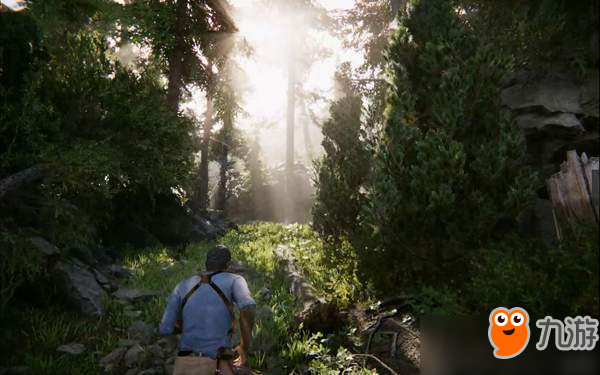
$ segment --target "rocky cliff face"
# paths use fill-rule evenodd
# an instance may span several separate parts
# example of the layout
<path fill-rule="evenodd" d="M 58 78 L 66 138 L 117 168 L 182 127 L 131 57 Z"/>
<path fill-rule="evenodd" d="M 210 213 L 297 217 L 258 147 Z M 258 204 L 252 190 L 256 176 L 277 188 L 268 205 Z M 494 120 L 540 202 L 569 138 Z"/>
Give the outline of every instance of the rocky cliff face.
<path fill-rule="evenodd" d="M 589 156 L 599 156 L 599 117 L 598 94 L 599 88 L 598 71 L 588 72 L 585 79 L 577 79 L 563 75 L 551 74 L 536 74 L 528 72 L 520 73 L 511 78 L 501 95 L 503 104 L 515 112 L 518 125 L 525 131 L 530 162 L 543 177 L 547 178 L 559 170 L 561 162 L 565 159 L 566 151 L 575 150 L 579 153 L 584 152 Z"/>
<path fill-rule="evenodd" d="M 563 75 L 525 72 L 517 74 L 509 80 L 501 95 L 502 103 L 512 110 L 516 116 L 516 121 L 526 134 L 529 162 L 545 181 L 560 170 L 560 164 L 565 160 L 567 151 L 576 150 L 579 155 L 584 152 L 590 157 L 599 156 L 600 152 L 599 131 L 599 84 L 597 71 L 590 71 L 583 80 Z M 524 232 L 539 235 L 550 245 L 556 244 L 557 236 L 557 229 L 553 213 L 553 205 L 544 185 L 538 192 L 538 198 L 532 210 L 522 218 L 521 228 Z"/>

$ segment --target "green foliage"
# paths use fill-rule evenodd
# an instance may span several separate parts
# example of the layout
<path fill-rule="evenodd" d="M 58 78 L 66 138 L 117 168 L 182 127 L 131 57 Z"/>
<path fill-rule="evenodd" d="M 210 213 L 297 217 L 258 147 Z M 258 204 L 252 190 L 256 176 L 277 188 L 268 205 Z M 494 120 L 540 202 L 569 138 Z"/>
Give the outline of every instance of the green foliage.
<path fill-rule="evenodd" d="M 293 225 L 286 228 L 285 244 L 291 251 L 297 265 L 305 271 L 305 277 L 315 288 L 319 295 L 328 296 L 341 307 L 347 307 L 359 296 L 362 289 L 361 283 L 356 272 L 357 262 L 354 249 L 348 240 L 340 239 L 334 244 L 324 242 L 313 229 L 305 225 Z M 333 262 L 330 254 L 337 254 Z"/>
<path fill-rule="evenodd" d="M 498 90 L 505 63 L 492 45 L 481 43 L 455 11 L 451 2 L 444 0 L 428 0 L 417 3 L 412 11 L 402 19 L 402 26 L 392 40 L 388 56 L 390 81 L 385 126 L 376 146 L 375 178 L 369 197 L 366 224 L 374 229 L 375 246 L 360 256 L 366 274 L 374 274 L 371 270 L 383 267 L 389 272 L 376 273 L 376 284 L 391 286 L 452 279 L 452 275 L 465 275 L 467 261 L 476 255 L 481 246 L 493 237 L 504 222 L 513 222 L 528 205 L 533 194 L 533 177 L 525 164 L 525 148 L 523 136 L 506 111 L 501 108 Z"/>
<path fill-rule="evenodd" d="M 121 335 L 120 331 L 124 331 L 133 323 L 133 319 L 126 316 L 123 305 L 116 303 L 107 303 L 105 316 L 98 319 L 83 319 L 77 313 L 65 310 L 64 306 L 53 306 L 42 309 L 29 307 L 25 308 L 10 307 L 0 310 L 0 324 L 3 334 L 3 339 L 0 345 L 3 355 L 3 365 L 24 365 L 30 367 L 34 374 L 59 375 L 74 375 L 86 373 L 98 373 L 98 363 L 100 355 L 114 349 Z M 56 349 L 60 346 L 71 342 L 80 342 L 86 346 L 86 352 L 79 356 L 58 353 Z"/>
<path fill-rule="evenodd" d="M 408 299 L 411 307 L 412 312 L 416 315 L 461 315 L 470 312 L 464 304 L 462 297 L 455 289 L 448 287 L 435 288 L 430 286 L 422 286 L 410 295 Z"/>
<path fill-rule="evenodd" d="M 599 310 L 598 289 L 598 262 L 599 236 L 597 227 L 589 224 L 571 223 L 565 233 L 565 237 L 557 248 L 545 246 L 540 240 L 514 235 L 510 235 L 503 239 L 486 244 L 479 257 L 471 261 L 471 278 L 463 284 L 440 287 L 424 286 L 415 290 L 410 297 L 410 303 L 414 314 L 440 314 L 445 315 L 468 314 L 486 314 L 499 306 L 522 306 L 533 316 L 556 316 L 597 315 Z"/>
<path fill-rule="evenodd" d="M 229 215 L 237 220 L 243 221 L 256 220 L 268 220 L 272 215 L 273 200 L 270 193 L 272 182 L 268 170 L 263 162 L 258 137 L 255 135 L 252 139 L 248 141 L 244 148 L 242 157 L 243 161 L 243 169 L 240 174 L 237 183 L 237 188 L 234 192 L 234 198 L 228 202 L 227 211 Z M 251 137 L 247 133 L 246 137 Z"/>
<path fill-rule="evenodd" d="M 18 287 L 27 282 L 35 281 L 43 272 L 43 261 L 39 253 L 34 249 L 32 244 L 20 233 L 16 234 L 0 230 L 0 249 L 2 249 L 2 255 L 0 258 L 0 284 L 0 311 L 13 296 Z"/>
<path fill-rule="evenodd" d="M 343 348 L 332 348 L 328 339 L 319 334 L 307 334 L 295 323 L 296 301 L 290 294 L 286 275 L 281 272 L 276 254 L 278 246 L 286 246 L 290 249 L 296 263 L 302 271 L 303 275 L 317 291 L 318 295 L 325 296 L 343 306 L 349 302 L 359 287 L 355 275 L 331 267 L 323 251 L 324 244 L 310 227 L 305 225 L 288 225 L 264 223 L 252 225 L 242 225 L 238 231 L 231 231 L 223 238 L 223 242 L 233 249 L 235 258 L 243 261 L 259 272 L 250 284 L 251 289 L 254 293 L 263 286 L 269 287 L 274 294 L 269 306 L 273 313 L 273 319 L 258 320 L 253 346 L 260 348 L 263 343 L 271 341 L 278 350 L 274 357 L 270 358 L 269 368 L 284 368 L 290 372 L 296 369 L 308 367 L 317 374 L 333 374 L 345 369 L 350 374 L 365 373 L 361 366 L 357 365 L 348 351 Z M 264 355 L 260 351 L 253 356 L 256 364 Z"/>
<path fill-rule="evenodd" d="M 35 200 L 31 207 L 17 199 L 7 206 L 14 210 L 0 218 L 0 232 L 10 234 L 2 255 L 4 266 L 11 270 L 11 290 L 21 283 L 21 279 L 31 279 L 27 264 L 36 267 L 36 257 L 32 255 L 30 262 L 24 262 L 20 244 L 28 238 L 21 233 L 35 233 L 66 249 L 97 240 L 97 233 L 114 218 L 114 202 L 118 195 L 152 197 L 157 194 L 185 184 L 193 165 L 193 122 L 168 108 L 159 73 L 151 64 L 137 66 L 137 71 L 130 71 L 112 59 L 107 40 L 111 34 L 98 19 L 108 17 L 109 1 L 83 0 L 67 7 L 60 2 L 32 2 L 30 8 L 22 13 L 1 13 L 0 35 L 19 35 L 15 39 L 2 37 L 0 88 L 0 179 L 35 165 L 43 166 L 46 172 L 43 182 L 20 187 L 19 192 Z M 10 265 L 24 263 L 20 269 Z M 26 214 L 18 214 L 24 209 L 29 210 Z"/>
<path fill-rule="evenodd" d="M 149 47 L 152 51 L 153 57 L 158 63 L 164 73 L 169 73 L 172 58 L 177 52 L 181 52 L 182 63 L 181 78 L 182 82 L 195 84 L 201 87 L 206 88 L 214 83 L 214 75 L 198 55 L 198 50 L 214 64 L 221 68 L 225 62 L 226 51 L 232 47 L 232 41 L 225 37 L 215 37 L 215 34 L 232 32 L 229 23 L 224 14 L 215 11 L 204 2 L 192 1 L 185 1 L 182 14 L 178 14 L 178 1 L 172 0 L 165 1 L 157 0 L 135 0 L 124 6 L 119 14 L 119 18 L 123 25 L 120 42 L 132 42 Z M 209 88 L 212 92 L 215 87 Z"/>
<path fill-rule="evenodd" d="M 317 173 L 316 186 L 317 190 L 313 210 L 313 221 L 315 229 L 324 236 L 336 239 L 342 236 L 353 236 L 358 230 L 358 218 L 364 199 L 364 195 L 361 189 L 364 185 L 369 174 L 370 158 L 362 138 L 361 119 L 362 106 L 361 99 L 354 95 L 347 87 L 344 97 L 333 103 L 330 110 L 331 118 L 322 125 L 324 157 L 314 165 Z"/>
<path fill-rule="evenodd" d="M 373 374 L 372 370 L 365 368 L 356 361 L 352 354 L 346 349 L 342 347 L 335 351 L 328 348 L 326 344 L 328 340 L 320 333 L 315 334 L 295 333 L 282 351 L 282 359 L 286 364 L 286 368 L 293 371 L 302 369 L 308 367 L 308 371 L 312 374 L 322 374 L 333 375 L 342 373 L 345 374 Z"/>
<path fill-rule="evenodd" d="M 165 105 L 163 92 L 151 70 L 138 74 L 129 72 L 107 58 L 107 49 L 99 36 L 82 32 L 65 39 L 61 59 L 52 59 L 35 74 L 30 76 L 19 106 L 9 107 L 8 121 L 2 129 L 2 139 L 12 144 L 3 155 L 5 171 L 17 170 L 41 162 L 51 171 L 43 191 L 50 196 L 65 199 L 94 214 L 94 219 L 105 219 L 107 204 L 118 192 L 142 190 L 150 194 L 167 190 L 184 182 L 192 165 L 191 122 L 170 111 Z"/>
<path fill-rule="evenodd" d="M 372 0 L 368 1 L 357 1 L 354 7 L 350 9 L 342 15 L 341 24 L 345 36 L 349 37 L 345 42 L 345 46 L 354 48 L 365 51 L 365 60 L 363 66 L 361 66 L 360 71 L 365 72 L 372 69 L 382 69 L 385 63 L 384 56 L 387 47 L 389 37 L 392 31 L 392 23 L 396 14 L 393 13 L 389 0 Z"/>
<path fill-rule="evenodd" d="M 598 314 L 599 305 L 598 296 L 598 251 L 599 247 L 597 227 L 586 224 L 571 223 L 566 231 L 566 235 L 558 248 L 545 247 L 539 242 L 516 237 L 508 238 L 500 243 L 490 244 L 480 259 L 475 261 L 476 273 L 465 291 L 465 300 L 471 310 L 482 314 L 498 306 L 526 306 L 529 313 L 541 316 L 552 314 L 561 316 L 590 315 Z"/>
<path fill-rule="evenodd" d="M 589 69 L 598 69 L 598 2 L 594 0 L 570 1 L 564 0 L 510 1 L 478 0 L 463 0 L 458 2 L 464 9 L 469 22 L 478 33 L 479 37 L 489 41 L 508 58 L 514 59 L 515 69 L 525 69 L 545 72 L 582 73 Z"/>
<path fill-rule="evenodd" d="M 598 3 L 594 1 L 569 2 L 560 1 L 414 0 L 407 11 L 401 10 L 398 20 L 399 26 L 388 47 L 388 96 L 383 130 L 377 134 L 377 91 L 361 90 L 376 111 L 362 120 L 363 126 L 375 129 L 374 139 L 368 132 L 362 140 L 375 152 L 374 170 L 363 198 L 365 211 L 357 215 L 361 225 L 350 224 L 350 236 L 336 235 L 343 240 L 351 238 L 348 257 L 332 251 L 331 262 L 353 258 L 361 271 L 362 282 L 373 281 L 381 293 L 395 287 L 407 292 L 414 312 L 447 314 L 486 313 L 498 306 L 526 306 L 535 314 L 593 314 L 598 312 L 597 229 L 569 225 L 568 233 L 558 249 L 549 248 L 536 238 L 525 238 L 515 233 L 515 223 L 531 201 L 538 181 L 526 166 L 523 136 L 499 102 L 499 90 L 507 76 L 516 71 L 584 73 L 598 64 Z M 358 73 L 377 69 L 389 15 L 385 12 L 373 12 L 381 3 L 360 4 L 349 15 L 349 19 L 361 22 L 348 45 L 367 46 L 367 63 Z M 320 165 L 319 186 L 331 185 L 329 200 L 345 207 L 349 194 L 343 185 L 331 183 L 341 179 Z M 319 204 L 321 209 L 315 220 L 318 229 L 324 218 L 336 213 L 336 206 Z M 362 238 L 361 230 L 373 231 L 371 238 Z"/>

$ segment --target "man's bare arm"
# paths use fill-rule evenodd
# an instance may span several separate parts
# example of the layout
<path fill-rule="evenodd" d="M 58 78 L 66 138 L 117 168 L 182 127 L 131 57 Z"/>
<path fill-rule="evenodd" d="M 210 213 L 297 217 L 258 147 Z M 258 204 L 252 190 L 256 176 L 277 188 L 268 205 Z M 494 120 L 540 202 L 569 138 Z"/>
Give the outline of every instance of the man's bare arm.
<path fill-rule="evenodd" d="M 239 362 L 241 366 L 248 366 L 248 353 L 250 348 L 252 336 L 252 332 L 254 323 L 255 315 L 255 307 L 240 310 L 240 344 L 238 348 L 238 351 L 240 355 Z"/>

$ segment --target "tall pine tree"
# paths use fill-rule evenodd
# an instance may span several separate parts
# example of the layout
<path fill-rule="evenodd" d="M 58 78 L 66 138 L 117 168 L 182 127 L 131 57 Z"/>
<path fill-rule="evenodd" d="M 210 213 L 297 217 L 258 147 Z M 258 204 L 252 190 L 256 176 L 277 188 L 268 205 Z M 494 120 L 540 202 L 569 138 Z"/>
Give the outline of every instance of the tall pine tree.
<path fill-rule="evenodd" d="M 370 156 L 366 149 L 362 134 L 361 120 L 362 104 L 361 99 L 351 88 L 350 80 L 342 73 L 338 73 L 336 78 L 340 91 L 338 100 L 331 105 L 330 112 L 331 117 L 322 125 L 323 139 L 322 143 L 325 153 L 321 160 L 316 163 L 317 178 L 316 182 L 317 188 L 315 203 L 313 209 L 313 218 L 314 226 L 317 231 L 331 239 L 336 240 L 343 236 L 348 237 L 355 237 L 359 227 L 359 216 L 364 198 L 361 190 L 368 176 L 370 165 Z"/>
<path fill-rule="evenodd" d="M 369 197 L 367 224 L 374 229 L 375 245 L 362 255 L 363 265 L 370 269 L 384 265 L 388 272 L 375 276 L 382 286 L 403 282 L 432 282 L 453 275 L 465 275 L 469 261 L 479 247 L 515 220 L 529 203 L 533 192 L 533 178 L 525 163 L 525 148 L 523 136 L 512 120 L 510 114 L 501 107 L 498 91 L 506 63 L 494 46 L 483 43 L 469 26 L 455 2 L 448 0 L 417 0 L 410 11 L 401 14 L 400 27 L 392 39 L 388 54 L 390 84 L 383 128 L 376 149 L 374 182 Z"/>

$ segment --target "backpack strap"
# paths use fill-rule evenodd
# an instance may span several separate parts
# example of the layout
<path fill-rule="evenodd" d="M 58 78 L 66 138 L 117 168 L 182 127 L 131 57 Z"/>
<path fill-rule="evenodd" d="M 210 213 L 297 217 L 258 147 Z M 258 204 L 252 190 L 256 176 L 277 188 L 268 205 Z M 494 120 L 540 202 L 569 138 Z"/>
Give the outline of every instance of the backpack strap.
<path fill-rule="evenodd" d="M 219 296 L 222 300 L 228 309 L 232 320 L 235 319 L 235 313 L 233 304 L 229 300 L 225 295 L 223 291 L 212 281 L 212 280 L 208 283 Z"/>
<path fill-rule="evenodd" d="M 181 304 L 180 311 L 183 312 L 183 309 L 188 300 L 195 291 L 203 284 L 208 284 L 217 294 L 225 304 L 229 312 L 231 320 L 231 327 L 228 332 L 231 336 L 234 332 L 235 320 L 235 312 L 233 304 L 225 295 L 221 288 L 212 281 L 212 277 L 223 272 L 221 271 L 217 271 L 207 275 L 200 275 L 200 281 L 189 290 L 184 297 Z"/>

